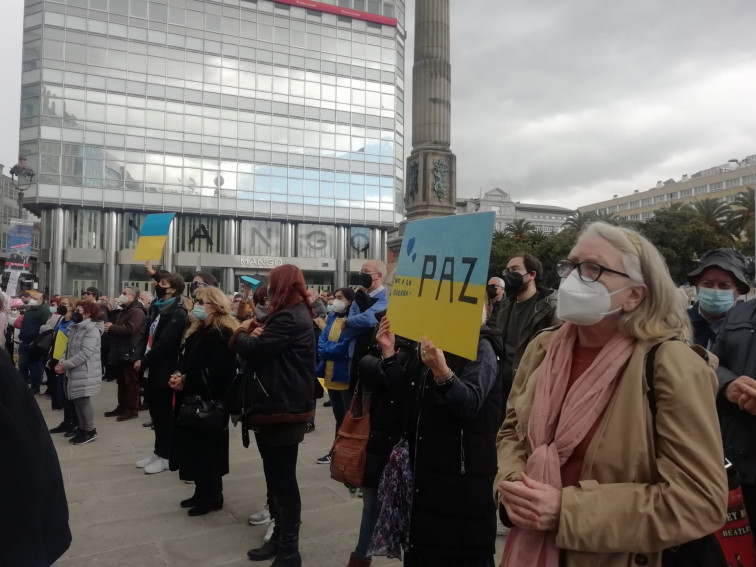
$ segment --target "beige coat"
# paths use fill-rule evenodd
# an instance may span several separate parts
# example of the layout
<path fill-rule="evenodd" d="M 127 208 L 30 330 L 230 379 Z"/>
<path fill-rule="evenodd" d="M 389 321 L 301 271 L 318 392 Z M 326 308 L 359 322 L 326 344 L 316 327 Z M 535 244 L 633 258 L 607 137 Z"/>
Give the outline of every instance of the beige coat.
<path fill-rule="evenodd" d="M 662 549 L 713 533 L 724 524 L 728 493 L 719 425 L 715 406 L 716 378 L 712 369 L 686 345 L 678 340 L 662 344 L 655 356 L 655 380 L 658 438 L 654 440 L 652 417 L 646 395 L 645 355 L 651 344 L 638 342 L 585 455 L 578 486 L 563 488 L 560 524 L 556 541 L 558 548 L 567 550 L 565 567 L 627 567 L 637 565 L 660 566 Z M 506 417 L 498 436 L 498 475 L 496 481 L 519 479 L 531 450 L 526 435 L 537 380 L 530 379 L 543 359 L 554 332 L 544 332 L 530 344 L 519 367 L 507 407 Z"/>

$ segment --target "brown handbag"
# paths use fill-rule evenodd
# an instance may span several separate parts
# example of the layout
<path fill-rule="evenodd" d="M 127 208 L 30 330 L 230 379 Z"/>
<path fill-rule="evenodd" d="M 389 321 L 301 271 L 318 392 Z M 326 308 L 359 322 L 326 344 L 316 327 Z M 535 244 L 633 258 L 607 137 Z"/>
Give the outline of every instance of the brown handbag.
<path fill-rule="evenodd" d="M 351 403 L 339 430 L 331 451 L 331 477 L 335 480 L 354 487 L 362 488 L 366 457 L 366 448 L 370 433 L 370 406 L 369 395 L 363 399 L 358 386 L 353 395 Z"/>

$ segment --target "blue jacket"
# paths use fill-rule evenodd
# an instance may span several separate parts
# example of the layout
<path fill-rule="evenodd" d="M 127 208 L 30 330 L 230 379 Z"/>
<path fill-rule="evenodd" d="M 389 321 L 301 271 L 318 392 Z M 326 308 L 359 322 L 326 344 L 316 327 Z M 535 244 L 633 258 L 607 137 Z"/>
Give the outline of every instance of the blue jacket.
<path fill-rule="evenodd" d="M 349 337 L 342 329 L 337 343 L 328 339 L 331 328 L 338 315 L 336 314 L 329 314 L 324 328 L 320 335 L 318 342 L 318 352 L 320 359 L 316 369 L 316 377 L 325 377 L 326 361 L 334 361 L 332 381 L 340 383 L 349 383 L 350 379 L 350 368 L 351 356 L 350 352 L 354 339 Z"/>

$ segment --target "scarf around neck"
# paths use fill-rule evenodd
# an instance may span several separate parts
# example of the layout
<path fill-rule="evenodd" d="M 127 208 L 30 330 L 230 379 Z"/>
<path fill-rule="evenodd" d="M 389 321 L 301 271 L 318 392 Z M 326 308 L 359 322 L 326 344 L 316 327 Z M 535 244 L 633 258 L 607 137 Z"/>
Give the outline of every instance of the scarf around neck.
<path fill-rule="evenodd" d="M 165 314 L 173 303 L 177 298 L 173 296 L 172 298 L 161 300 L 157 300 L 152 303 L 158 310 L 160 314 Z"/>
<path fill-rule="evenodd" d="M 525 471 L 529 477 L 558 489 L 562 488 L 560 469 L 605 410 L 612 396 L 620 374 L 632 355 L 636 340 L 618 331 L 606 344 L 586 371 L 567 389 L 577 335 L 577 326 L 567 322 L 556 333 L 550 345 L 545 359 L 536 371 L 538 376 L 527 432 L 532 452 L 527 461 Z M 556 532 L 532 530 L 514 527 L 507 538 L 502 561 L 502 567 L 530 565 L 536 567 L 559 567 L 559 550 L 556 545 Z"/>

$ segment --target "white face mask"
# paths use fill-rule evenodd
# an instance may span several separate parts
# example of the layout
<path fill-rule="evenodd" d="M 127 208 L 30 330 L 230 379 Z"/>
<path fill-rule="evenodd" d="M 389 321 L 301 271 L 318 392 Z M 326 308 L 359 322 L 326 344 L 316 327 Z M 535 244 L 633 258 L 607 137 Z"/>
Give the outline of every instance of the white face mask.
<path fill-rule="evenodd" d="M 125 305 L 126 304 L 128 303 L 129 298 L 125 294 L 121 294 L 118 299 L 118 302 Z"/>
<path fill-rule="evenodd" d="M 28 305 L 32 306 L 36 306 L 39 304 L 38 300 L 34 299 L 30 299 L 28 303 Z"/>
<path fill-rule="evenodd" d="M 346 303 L 342 300 L 338 299 L 334 299 L 332 306 L 333 306 L 333 311 L 338 314 L 341 314 L 345 312 L 346 308 Z"/>
<path fill-rule="evenodd" d="M 558 290 L 557 317 L 563 320 L 581 326 L 588 326 L 598 323 L 606 316 L 621 311 L 621 306 L 611 311 L 611 296 L 633 286 L 629 285 L 610 293 L 603 284 L 597 281 L 593 282 L 586 282 L 579 278 L 577 268 L 568 277 L 563 279 Z"/>

